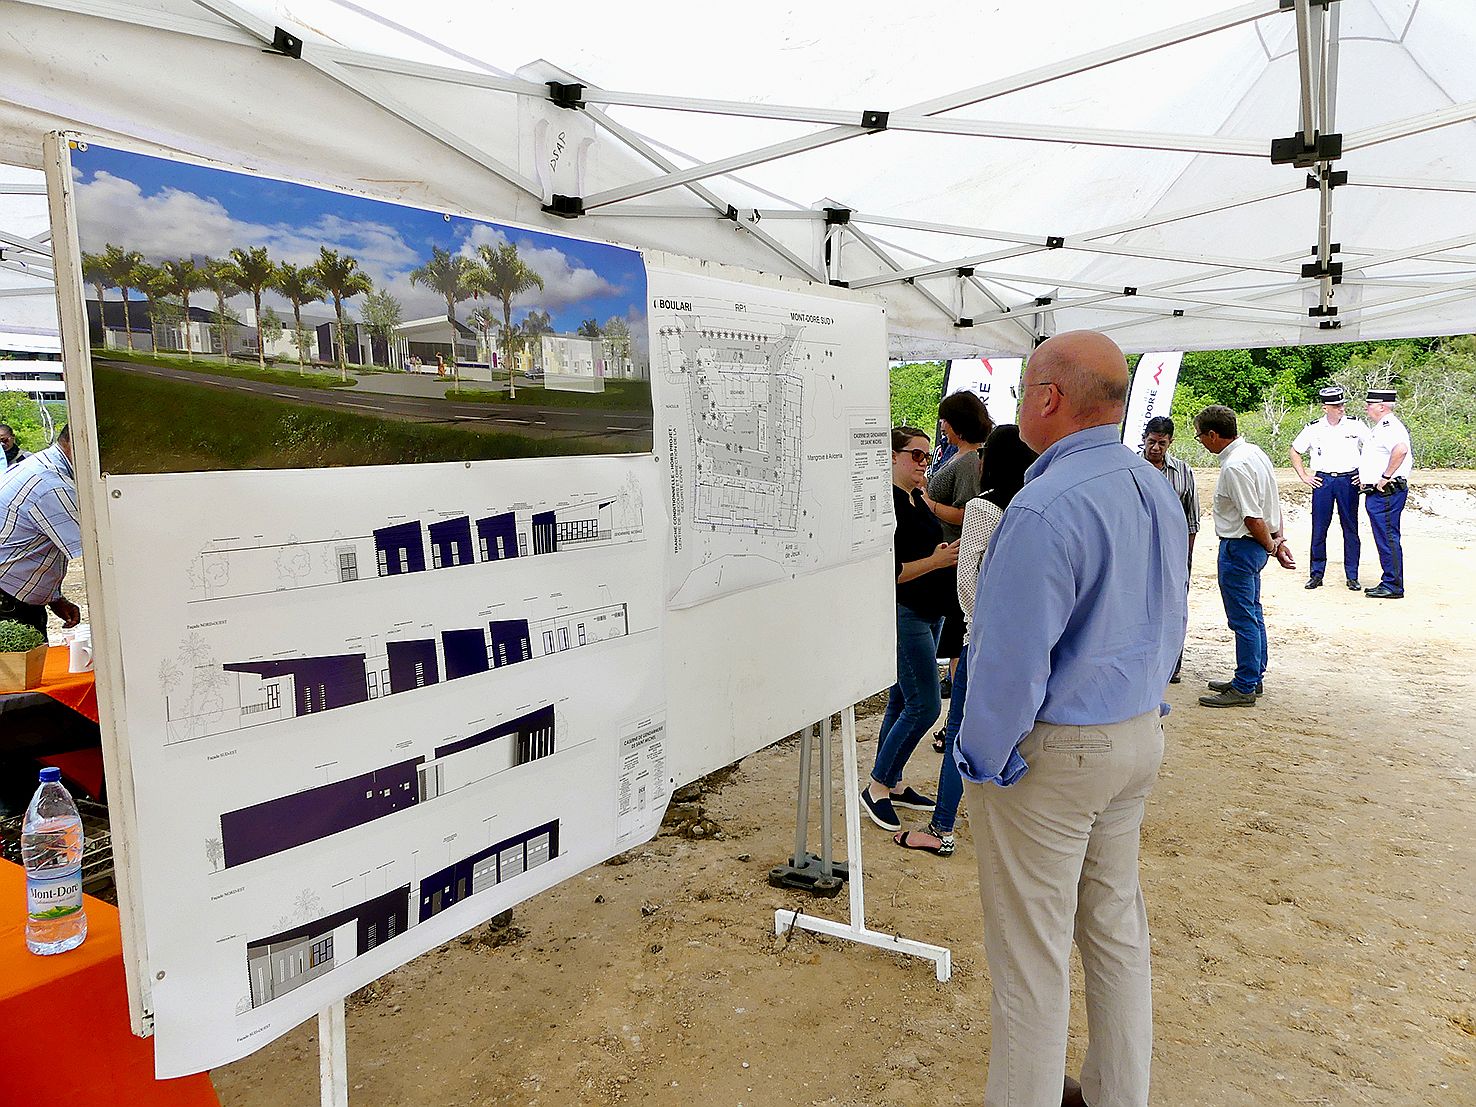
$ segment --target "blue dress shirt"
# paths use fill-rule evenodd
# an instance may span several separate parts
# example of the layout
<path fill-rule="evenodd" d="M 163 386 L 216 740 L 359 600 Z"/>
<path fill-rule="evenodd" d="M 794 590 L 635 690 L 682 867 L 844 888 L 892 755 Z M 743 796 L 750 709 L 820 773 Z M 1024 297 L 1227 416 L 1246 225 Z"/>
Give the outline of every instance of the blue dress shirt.
<path fill-rule="evenodd" d="M 1099 426 L 1073 433 L 1051 447 L 1027 470 L 1027 482 L 1007 508 L 981 566 L 969 654 L 965 714 L 956 742 L 957 764 L 966 780 L 1008 786 L 1029 770 L 1017 747 L 1037 722 L 1084 726 L 1117 723 L 1157 709 L 1182 648 L 1187 622 L 1187 535 L 1182 507 L 1161 472 L 1121 443 L 1116 426 Z"/>
<path fill-rule="evenodd" d="M 82 547 L 73 470 L 60 445 L 53 445 L 0 473 L 0 589 L 22 602 L 40 606 L 59 598 L 69 558 L 81 557 Z"/>

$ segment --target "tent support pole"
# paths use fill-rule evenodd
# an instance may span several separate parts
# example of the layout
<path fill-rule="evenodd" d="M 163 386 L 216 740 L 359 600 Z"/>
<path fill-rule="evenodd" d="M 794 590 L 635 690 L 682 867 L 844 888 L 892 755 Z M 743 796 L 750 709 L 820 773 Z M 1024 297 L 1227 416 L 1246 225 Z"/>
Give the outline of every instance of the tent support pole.
<path fill-rule="evenodd" d="M 947 982 L 951 976 L 951 949 L 932 945 L 868 929 L 864 922 L 864 893 L 862 868 L 858 764 L 854 706 L 848 706 L 841 713 L 841 724 L 849 875 L 849 924 L 844 924 L 790 910 L 775 910 L 775 934 L 782 935 L 793 930 L 806 930 L 932 961 L 938 982 Z"/>

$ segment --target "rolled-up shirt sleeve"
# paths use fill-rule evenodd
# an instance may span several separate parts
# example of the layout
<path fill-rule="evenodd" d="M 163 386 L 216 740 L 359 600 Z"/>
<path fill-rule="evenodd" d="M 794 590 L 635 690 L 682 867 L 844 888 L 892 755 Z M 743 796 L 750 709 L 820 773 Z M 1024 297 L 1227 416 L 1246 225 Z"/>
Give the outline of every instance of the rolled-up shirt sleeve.
<path fill-rule="evenodd" d="M 1034 510 L 1017 506 L 1006 512 L 989 543 L 975 599 L 973 636 L 968 653 L 968 684 L 964 718 L 957 738 L 956 757 L 961 776 L 971 781 L 1009 786 L 1029 769 L 1016 747 L 1034 726 L 1046 694 L 1053 652 L 1068 627 L 1076 601 L 1076 575 L 1068 543 L 1052 524 Z"/>

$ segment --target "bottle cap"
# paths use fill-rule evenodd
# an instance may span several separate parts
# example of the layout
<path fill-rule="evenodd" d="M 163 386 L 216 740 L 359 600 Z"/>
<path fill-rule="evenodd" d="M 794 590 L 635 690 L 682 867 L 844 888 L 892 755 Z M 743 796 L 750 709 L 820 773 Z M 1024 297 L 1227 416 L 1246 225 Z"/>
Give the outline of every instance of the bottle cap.
<path fill-rule="evenodd" d="M 42 783 L 55 782 L 59 782 L 61 778 L 61 773 L 59 768 L 47 766 L 40 769 L 39 778 Z"/>

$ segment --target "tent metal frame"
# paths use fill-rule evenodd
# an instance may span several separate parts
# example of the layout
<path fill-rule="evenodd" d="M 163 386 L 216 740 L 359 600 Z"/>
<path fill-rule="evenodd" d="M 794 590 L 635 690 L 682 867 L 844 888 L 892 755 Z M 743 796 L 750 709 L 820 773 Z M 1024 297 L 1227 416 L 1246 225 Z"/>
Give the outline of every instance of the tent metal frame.
<path fill-rule="evenodd" d="M 933 315 L 949 319 L 958 332 L 1002 319 L 1019 324 L 1040 313 L 1012 303 L 1005 280 L 1044 290 L 1060 286 L 1098 294 L 1052 303 L 1053 310 L 1092 305 L 1130 316 L 1190 312 L 1173 303 L 1195 304 L 1194 317 L 1274 323 L 1295 309 L 1264 301 L 1295 298 L 1314 288 L 1323 329 L 1339 327 L 1336 286 L 1343 281 L 1334 254 L 1353 259 L 1360 251 L 1333 240 L 1333 193 L 1338 186 L 1476 193 L 1476 182 L 1380 178 L 1349 180 L 1331 170 L 1336 155 L 1316 145 L 1318 136 L 1335 135 L 1341 5 L 1317 0 L 1251 0 L 1224 11 L 888 112 L 697 98 L 581 86 L 577 104 L 601 130 L 653 166 L 654 176 L 578 198 L 580 215 L 727 220 L 799 276 L 899 294 L 908 286 Z M 1319 198 L 1313 249 L 1273 259 L 1216 257 L 1102 241 L 1167 223 L 1214 214 L 1303 192 L 1301 182 L 1071 236 L 987 229 L 896 218 L 883 213 L 851 212 L 849 223 L 825 229 L 821 255 L 809 259 L 759 225 L 764 221 L 823 220 L 824 211 L 794 208 L 736 208 L 703 183 L 748 168 L 886 131 L 1264 159 L 1267 147 L 1259 140 L 962 118 L 953 113 L 1009 95 L 1286 13 L 1295 23 L 1301 154 Z M 331 81 L 372 102 L 412 128 L 542 203 L 546 199 L 537 183 L 484 149 L 402 102 L 376 76 L 419 78 L 541 100 L 551 99 L 548 86 L 501 73 L 399 59 L 308 41 L 299 58 Z M 609 109 L 688 112 L 815 126 L 823 129 L 711 160 L 667 156 L 660 143 L 612 116 Z M 204 17 L 136 8 L 111 0 L 17 0 L 24 4 L 270 51 L 278 29 L 229 0 L 191 0 Z M 985 271 L 993 263 L 1055 250 L 1071 255 L 1112 256 L 1207 267 L 1205 271 L 1113 290 L 1052 271 L 1029 276 Z M 1341 152 L 1352 152 L 1476 120 L 1476 102 L 1467 102 L 1341 136 Z M 859 224 L 1009 243 L 998 250 L 907 264 L 900 255 L 916 252 L 885 243 Z M 1187 287 L 1210 277 L 1254 273 L 1290 278 L 1285 284 L 1242 296 L 1205 296 Z M 1467 265 L 1442 253 L 1476 241 L 1476 236 L 1458 236 L 1441 245 L 1390 251 L 1357 259 L 1359 271 L 1421 257 Z M 674 189 L 687 193 L 702 206 L 632 203 Z M 1429 283 L 1425 295 L 1460 294 L 1466 286 L 1460 281 Z M 839 264 L 846 240 L 855 240 L 863 252 L 844 251 L 848 265 Z M 0 186 L 0 194 L 24 193 L 34 186 Z M 1357 305 L 1356 318 L 1366 318 L 1371 301 Z M 924 285 L 947 281 L 944 294 Z"/>

